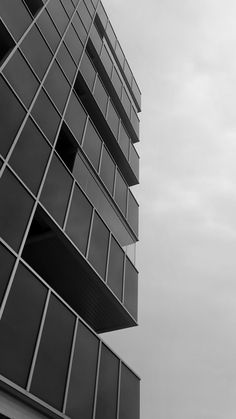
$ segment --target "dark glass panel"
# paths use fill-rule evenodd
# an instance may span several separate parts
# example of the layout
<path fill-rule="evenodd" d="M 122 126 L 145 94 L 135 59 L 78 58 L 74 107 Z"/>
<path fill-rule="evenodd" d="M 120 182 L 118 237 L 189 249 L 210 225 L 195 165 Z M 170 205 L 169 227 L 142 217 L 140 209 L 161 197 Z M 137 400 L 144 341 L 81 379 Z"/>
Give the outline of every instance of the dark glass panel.
<path fill-rule="evenodd" d="M 1 236 L 16 250 L 18 250 L 32 209 L 33 204 L 33 200 L 30 196 L 12 174 L 6 168 L 0 182 L 0 202 L 3 202 L 5 204 L 0 206 L 0 228 Z"/>
<path fill-rule="evenodd" d="M 13 141 L 23 119 L 25 115 L 25 111 L 10 89 L 5 81 L 0 77 L 0 110 L 1 108 L 0 117 L 0 135 L 1 139 L 0 144 L 0 153 L 5 157 Z"/>
<path fill-rule="evenodd" d="M 128 81 L 131 87 L 132 79 L 132 74 L 131 70 L 127 61 L 125 61 L 124 68 L 124 72 Z"/>
<path fill-rule="evenodd" d="M 74 164 L 78 148 L 78 145 L 76 141 L 69 131 L 65 124 L 63 124 L 58 137 L 55 149 L 58 153 L 70 171 L 74 170 L 73 169 Z"/>
<path fill-rule="evenodd" d="M 90 37 L 95 48 L 99 56 L 102 46 L 102 40 L 97 29 L 95 25 L 93 25 L 90 33 Z"/>
<path fill-rule="evenodd" d="M 47 9 L 52 19 L 61 35 L 63 34 L 67 25 L 69 20 L 67 15 L 60 1 L 49 1 L 48 6 L 47 4 Z"/>
<path fill-rule="evenodd" d="M 89 118 L 88 123 L 86 129 L 85 135 L 84 137 L 83 148 L 90 161 L 93 165 L 96 170 L 98 170 L 100 156 L 101 148 L 101 143 L 102 145 L 101 139 Z"/>
<path fill-rule="evenodd" d="M 92 265 L 97 271 L 104 280 L 104 276 L 105 278 L 106 265 L 108 245 L 109 235 L 109 231 L 99 216 L 95 212 L 93 221 L 91 238 L 90 242 L 88 258 Z"/>
<path fill-rule="evenodd" d="M 129 162 L 131 167 L 135 174 L 138 179 L 139 177 L 139 157 L 137 152 L 135 148 L 131 142 L 130 147 Z"/>
<path fill-rule="evenodd" d="M 45 37 L 49 45 L 54 52 L 56 48 L 59 43 L 60 39 L 60 37 L 51 19 L 46 10 L 44 10 L 41 14 L 37 20 L 37 24 L 40 29 Z"/>
<path fill-rule="evenodd" d="M 4 25 L 2 21 L 0 21 L 0 64 L 2 64 L 3 60 L 4 60 L 11 50 L 15 45 L 15 43 L 8 31 Z"/>
<path fill-rule="evenodd" d="M 37 396 L 56 408 L 61 409 L 62 407 L 67 374 L 75 320 L 74 316 L 55 296 L 51 295 L 41 339 L 30 391 Z"/>
<path fill-rule="evenodd" d="M 119 96 L 119 98 L 121 97 L 122 87 L 122 82 L 115 67 L 113 68 L 112 79 L 113 85 L 116 91 L 118 96 Z"/>
<path fill-rule="evenodd" d="M 32 115 L 44 133 L 52 144 L 54 143 L 55 137 L 60 121 L 60 117 L 58 113 L 52 103 L 43 89 L 42 88 L 37 98 L 34 106 L 32 110 Z"/>
<path fill-rule="evenodd" d="M 46 89 L 53 100 L 55 104 L 58 108 L 60 112 L 62 112 L 64 108 L 70 89 L 70 86 L 64 75 L 55 60 L 47 76 L 46 80 L 44 84 Z"/>
<path fill-rule="evenodd" d="M 65 42 L 70 52 L 76 63 L 77 64 L 80 58 L 83 51 L 83 46 L 74 29 L 72 26 L 70 26 L 66 34 L 65 38 Z"/>
<path fill-rule="evenodd" d="M 129 190 L 128 208 L 128 221 L 136 234 L 138 234 L 138 217 L 139 209 L 138 204 L 131 192 Z"/>
<path fill-rule="evenodd" d="M 17 50 L 5 67 L 3 72 L 6 77 L 10 83 L 25 105 L 29 106 L 37 90 L 39 85 L 38 81 L 30 69 L 28 65 L 20 53 Z"/>
<path fill-rule="evenodd" d="M 108 123 L 116 139 L 118 137 L 118 133 L 119 121 L 118 115 L 111 101 L 109 103 L 107 118 Z"/>
<path fill-rule="evenodd" d="M 123 87 L 122 98 L 122 103 L 127 114 L 130 119 L 131 106 L 131 103 L 129 98 L 127 94 L 125 89 Z"/>
<path fill-rule="evenodd" d="M 53 156 L 50 166 L 42 192 L 41 197 L 41 201 L 59 224 L 62 225 L 64 218 L 71 189 L 72 181 L 71 177 L 60 161 L 57 156 Z"/>
<path fill-rule="evenodd" d="M 94 95 L 95 98 L 104 116 L 106 113 L 108 97 L 106 92 L 99 78 L 100 77 L 97 77 L 95 86 Z"/>
<path fill-rule="evenodd" d="M 85 43 L 87 37 L 87 33 L 84 27 L 78 14 L 76 13 L 74 17 L 72 22 L 73 22 L 74 27 L 80 39 L 83 44 Z"/>
<path fill-rule="evenodd" d="M 117 172 L 115 188 L 115 200 L 123 214 L 126 215 L 126 211 L 127 193 L 127 185 L 123 179 L 118 170 Z"/>
<path fill-rule="evenodd" d="M 99 343 L 97 338 L 80 322 L 78 324 L 78 330 L 76 340 L 74 356 L 72 366 L 70 383 L 66 410 L 66 414 L 73 419 L 83 418 L 84 419 L 92 419 L 93 409 L 94 393 L 96 376 L 98 349 Z"/>
<path fill-rule="evenodd" d="M 116 45 L 116 47 L 115 51 L 118 59 L 122 68 L 123 68 L 124 62 L 125 59 L 124 54 L 120 46 L 119 42 L 117 42 Z"/>
<path fill-rule="evenodd" d="M 75 8 L 71 0 L 62 0 L 62 3 L 69 17 L 71 17 Z"/>
<path fill-rule="evenodd" d="M 76 93 L 72 92 L 67 108 L 65 116 L 65 120 L 69 127 L 72 132 L 77 140 L 79 144 L 81 144 L 83 132 L 84 132 L 85 120 L 86 122 L 87 115 L 79 100 L 75 94 Z"/>
<path fill-rule="evenodd" d="M 51 149 L 45 140 L 40 132 L 32 121 L 28 118 L 27 122 L 19 138 L 10 160 L 10 164 L 16 172 L 21 178 L 24 182 L 32 191 L 32 192 L 36 193 L 40 184 L 46 165 Z"/>
<path fill-rule="evenodd" d="M 127 159 L 128 159 L 129 153 L 130 140 L 128 135 L 122 123 L 120 123 L 119 139 L 118 141 L 121 148 L 123 152 Z"/>
<path fill-rule="evenodd" d="M 30 367 L 41 320 L 43 310 L 46 296 L 46 288 L 21 264 L 18 269 L 12 285 L 0 324 L 0 338 L 1 342 L 0 349 L 0 373 L 20 386 L 25 387 Z"/>
<path fill-rule="evenodd" d="M 140 107 L 141 103 L 141 94 L 136 81 L 133 77 L 132 84 L 132 90 L 137 101 Z"/>
<path fill-rule="evenodd" d="M 92 211 L 92 207 L 91 205 L 78 186 L 75 186 L 68 219 L 67 221 L 66 230 L 67 233 L 75 244 L 76 244 L 82 253 L 85 254 L 86 250 Z"/>
<path fill-rule="evenodd" d="M 24 39 L 20 47 L 26 57 L 32 66 L 35 72 L 41 80 L 44 75 L 52 58 L 52 55 L 48 47 L 36 26 L 34 25 L 28 33 Z"/>
<path fill-rule="evenodd" d="M 114 177 L 115 173 L 115 164 L 105 147 L 103 149 L 101 165 L 100 172 L 100 176 L 110 193 L 113 194 Z"/>
<path fill-rule="evenodd" d="M 32 19 L 29 13 L 24 5 L 22 1 L 16 0 L 0 0 L 0 15 L 3 21 L 4 21 L 14 37 L 17 41 L 21 37 L 28 27 L 32 21 Z"/>
<path fill-rule="evenodd" d="M 109 77 L 111 77 L 112 69 L 113 64 L 109 54 L 104 44 L 103 47 L 101 54 L 101 59 L 105 68 L 107 73 L 108 73 Z"/>
<path fill-rule="evenodd" d="M 124 304 L 125 306 L 134 318 L 137 319 L 137 310 L 138 288 L 138 274 L 135 268 L 127 257 L 126 256 L 125 273 L 125 287 Z"/>
<path fill-rule="evenodd" d="M 140 382 L 138 378 L 122 363 L 121 372 L 120 397 L 119 414 L 119 419 L 140 419 L 139 404 L 139 399 L 140 397 L 139 392 Z"/>
<path fill-rule="evenodd" d="M 139 119 L 133 107 L 131 107 L 131 121 L 133 125 L 135 131 L 138 137 L 139 135 Z"/>
<path fill-rule="evenodd" d="M 98 10 L 98 13 L 97 11 L 100 20 L 104 28 L 106 28 L 107 21 L 108 19 L 106 13 L 102 4 L 100 3 Z"/>
<path fill-rule="evenodd" d="M 107 35 L 112 46 L 115 51 L 116 40 L 116 36 L 110 22 L 108 21 L 107 27 L 106 30 Z"/>
<path fill-rule="evenodd" d="M 116 356 L 104 345 L 102 345 L 101 359 L 100 362 L 99 377 L 97 398 L 96 411 L 95 419 L 116 419 L 118 387 L 119 362 Z"/>
<path fill-rule="evenodd" d="M 57 60 L 61 66 L 64 72 L 68 78 L 70 82 L 72 82 L 76 71 L 76 66 L 70 54 L 64 44 L 62 43 L 58 52 L 57 56 Z"/>
<path fill-rule="evenodd" d="M 79 5 L 78 9 L 78 13 L 85 28 L 87 32 L 88 32 L 91 22 L 91 17 L 89 13 L 87 8 L 82 0 Z"/>
<path fill-rule="evenodd" d="M 29 9 L 33 16 L 35 16 L 40 9 L 42 8 L 43 4 L 42 0 L 24 0 Z"/>
<path fill-rule="evenodd" d="M 124 253 L 122 249 L 113 237 L 111 237 L 111 241 L 110 248 L 109 258 L 108 273 L 107 282 L 109 286 L 115 294 L 121 301 L 122 297 L 123 276 L 124 258 Z"/>
<path fill-rule="evenodd" d="M 8 283 L 10 276 L 15 260 L 15 259 L 11 253 L 2 245 L 0 245 L 0 259 L 1 263 L 0 276 L 0 306 Z"/>
<path fill-rule="evenodd" d="M 96 74 L 96 72 L 93 65 L 86 52 L 85 52 L 83 56 L 82 61 L 80 65 L 80 71 L 87 84 L 91 91 L 92 91 Z"/>

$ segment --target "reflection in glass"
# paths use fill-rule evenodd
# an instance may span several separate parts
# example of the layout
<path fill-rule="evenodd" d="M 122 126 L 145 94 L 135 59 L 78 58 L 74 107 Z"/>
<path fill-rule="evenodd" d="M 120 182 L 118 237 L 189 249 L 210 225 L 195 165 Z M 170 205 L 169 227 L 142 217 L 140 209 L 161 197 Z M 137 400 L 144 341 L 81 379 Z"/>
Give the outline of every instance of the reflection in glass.
<path fill-rule="evenodd" d="M 83 149 L 85 152 L 90 161 L 96 170 L 98 170 L 102 142 L 101 139 L 93 125 L 90 119 L 89 119 L 87 125 L 83 143 Z"/>
<path fill-rule="evenodd" d="M 108 246 L 109 235 L 109 231 L 105 225 L 95 211 L 93 222 L 89 251 L 88 259 L 103 279 L 105 278 L 106 263 Z"/>
<path fill-rule="evenodd" d="M 87 116 L 87 115 L 79 100 L 76 95 L 72 92 L 66 112 L 65 119 L 65 120 L 69 127 L 72 133 L 73 133 L 79 144 L 81 144 L 85 123 Z"/>
<path fill-rule="evenodd" d="M 15 261 L 15 259 L 11 253 L 1 244 L 0 245 L 0 258 L 1 262 L 0 287 L 0 306 L 2 301 L 10 275 L 11 272 Z"/>
<path fill-rule="evenodd" d="M 122 249 L 117 242 L 112 236 L 111 239 L 109 257 L 109 262 L 108 269 L 107 282 L 109 286 L 115 294 L 121 301 L 122 298 L 123 276 L 124 257 L 124 253 Z"/>
<path fill-rule="evenodd" d="M 129 312 L 130 312 L 135 319 L 137 319 L 137 310 L 138 288 L 138 274 L 135 268 L 127 257 L 126 256 L 125 273 L 125 288 L 124 303 Z"/>
<path fill-rule="evenodd" d="M 120 396 L 119 419 L 139 419 L 140 415 L 139 408 L 139 400 L 140 396 L 139 394 L 140 380 L 136 377 L 134 373 L 132 373 L 122 362 L 121 371 Z"/>
<path fill-rule="evenodd" d="M 115 200 L 123 214 L 126 215 L 126 211 L 127 193 L 127 186 L 121 175 L 119 171 L 117 170 L 116 180 L 115 187 Z"/>

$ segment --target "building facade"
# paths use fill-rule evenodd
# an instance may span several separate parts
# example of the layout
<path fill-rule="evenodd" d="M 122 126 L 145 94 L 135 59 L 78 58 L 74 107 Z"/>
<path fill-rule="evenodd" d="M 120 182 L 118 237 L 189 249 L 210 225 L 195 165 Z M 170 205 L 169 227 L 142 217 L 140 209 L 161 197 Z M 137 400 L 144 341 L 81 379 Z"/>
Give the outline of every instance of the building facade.
<path fill-rule="evenodd" d="M 138 204 L 130 188 L 139 181 L 139 157 L 134 145 L 139 139 L 140 91 L 102 4 L 99 0 L 1 0 L 0 5 L 0 418 L 21 419 L 36 418 L 109 419 L 139 419 L 139 377 L 99 338 L 99 334 L 137 325 L 138 273 L 135 263 L 135 244 L 138 239 Z"/>

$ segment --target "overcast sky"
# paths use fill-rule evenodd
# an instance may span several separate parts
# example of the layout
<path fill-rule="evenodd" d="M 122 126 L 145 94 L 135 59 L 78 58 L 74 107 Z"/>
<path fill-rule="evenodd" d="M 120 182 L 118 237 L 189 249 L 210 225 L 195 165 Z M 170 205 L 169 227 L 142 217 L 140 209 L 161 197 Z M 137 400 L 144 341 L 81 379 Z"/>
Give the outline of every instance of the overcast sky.
<path fill-rule="evenodd" d="M 115 333 L 107 338 L 114 348 L 142 377 L 141 419 L 235 419 L 236 415 L 236 1 L 227 0 L 105 0 L 103 2 L 132 69 L 142 90 L 141 139 L 138 149 L 141 156 L 141 187 L 133 189 L 140 202 L 140 242 L 138 252 L 138 265 L 140 272 L 139 327 Z"/>

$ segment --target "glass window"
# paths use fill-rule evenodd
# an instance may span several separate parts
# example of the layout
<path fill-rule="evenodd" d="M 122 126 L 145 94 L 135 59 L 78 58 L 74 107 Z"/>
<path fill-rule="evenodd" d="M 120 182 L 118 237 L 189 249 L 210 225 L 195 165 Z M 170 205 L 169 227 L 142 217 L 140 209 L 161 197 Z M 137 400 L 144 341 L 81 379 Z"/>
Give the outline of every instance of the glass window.
<path fill-rule="evenodd" d="M 129 98 L 124 88 L 123 87 L 122 98 L 122 103 L 127 114 L 130 119 L 131 106 L 131 103 Z"/>
<path fill-rule="evenodd" d="M 109 286 L 115 294 L 121 301 L 122 298 L 123 277 L 124 257 L 124 253 L 122 249 L 112 235 L 111 240 L 109 258 L 107 282 Z"/>
<path fill-rule="evenodd" d="M 70 86 L 64 75 L 56 62 L 54 62 L 51 68 L 44 84 L 46 89 L 51 97 L 61 113 L 62 113 L 70 90 Z"/>
<path fill-rule="evenodd" d="M 107 107 L 108 96 L 101 82 L 99 77 L 97 77 L 95 85 L 94 96 L 99 106 L 101 111 L 102 111 L 103 115 L 106 115 L 106 111 Z"/>
<path fill-rule="evenodd" d="M 69 17 L 71 17 L 73 13 L 75 8 L 71 0 L 62 0 L 62 3 Z"/>
<path fill-rule="evenodd" d="M 0 63 L 2 64 L 3 61 L 11 50 L 15 45 L 15 43 L 12 38 L 8 31 L 4 25 L 2 21 L 0 21 Z"/>
<path fill-rule="evenodd" d="M 36 100 L 36 101 L 32 110 L 32 115 L 44 133 L 52 144 L 54 143 L 55 137 L 60 121 L 60 117 L 58 113 L 53 105 L 51 101 L 42 88 Z"/>
<path fill-rule="evenodd" d="M 13 282 L 3 314 L 0 324 L 0 338 L 1 342 L 0 349 L 0 373 L 20 386 L 25 387 L 26 385 L 36 341 L 46 297 L 46 289 L 23 265 L 19 265 L 18 269 Z"/>
<path fill-rule="evenodd" d="M 75 321 L 74 315 L 53 295 L 51 295 L 41 339 L 30 391 L 37 396 L 56 408 L 61 409 L 62 406 L 67 374 Z"/>
<path fill-rule="evenodd" d="M 108 123 L 116 139 L 117 139 L 118 135 L 119 120 L 118 115 L 111 101 L 109 101 L 108 111 L 107 118 Z"/>
<path fill-rule="evenodd" d="M 118 382 L 119 366 L 119 362 L 116 356 L 104 345 L 102 345 L 101 360 L 100 359 L 99 377 L 98 388 L 96 410 L 95 419 L 116 419 L 117 415 L 116 411 L 117 411 Z"/>
<path fill-rule="evenodd" d="M 43 4 L 42 0 L 25 0 L 25 2 L 33 16 L 35 16 L 40 9 L 42 8 Z"/>
<path fill-rule="evenodd" d="M 6 240 L 15 250 L 18 250 L 30 215 L 33 205 L 33 200 L 30 196 L 12 174 L 6 168 L 0 182 L 0 202 L 3 202 L 5 204 L 0 206 L 0 230 L 2 238 Z"/>
<path fill-rule="evenodd" d="M 107 26 L 106 31 L 107 35 L 112 46 L 115 51 L 116 40 L 116 36 L 109 20 Z"/>
<path fill-rule="evenodd" d="M 60 41 L 60 37 L 49 15 L 48 14 L 47 10 L 44 10 L 40 15 L 37 20 L 37 24 L 47 41 L 52 50 L 55 51 L 56 48 Z"/>
<path fill-rule="evenodd" d="M 114 177 L 115 173 L 115 164 L 110 155 L 105 147 L 104 146 L 102 154 L 102 158 L 100 172 L 100 176 L 110 193 L 113 194 Z"/>
<path fill-rule="evenodd" d="M 8 283 L 13 266 L 15 262 L 15 259 L 11 253 L 1 244 L 0 245 L 0 256 L 1 264 L 0 285 L 0 307 Z"/>
<path fill-rule="evenodd" d="M 102 46 L 102 40 L 98 31 L 95 25 L 93 25 L 90 33 L 90 37 L 95 48 L 99 56 Z"/>
<path fill-rule="evenodd" d="M 32 66 L 35 72 L 41 80 L 44 75 L 52 58 L 52 55 L 48 47 L 36 26 L 34 25 L 24 39 L 20 47 L 26 57 Z"/>
<path fill-rule="evenodd" d="M 12 34 L 16 40 L 19 40 L 28 27 L 32 21 L 32 19 L 29 13 L 24 5 L 22 1 L 16 0 L 0 0 L 0 15 L 2 19 L 6 24 Z"/>
<path fill-rule="evenodd" d="M 125 273 L 125 287 L 124 300 L 124 304 L 125 306 L 134 318 L 137 319 L 137 310 L 138 288 L 138 274 L 135 268 L 128 258 L 126 256 Z"/>
<path fill-rule="evenodd" d="M 80 154 L 77 154 L 76 157 L 73 170 L 73 174 L 75 178 L 81 187 L 83 191 L 87 192 L 87 187 L 89 178 L 91 175 L 87 167 L 81 157 Z"/>
<path fill-rule="evenodd" d="M 118 41 L 117 40 L 116 47 L 115 51 L 118 59 L 122 68 L 123 68 L 124 62 L 125 59 L 124 54 L 122 50 Z"/>
<path fill-rule="evenodd" d="M 51 149 L 33 122 L 28 118 L 27 122 L 19 138 L 10 160 L 10 164 L 16 172 L 30 189 L 35 193 L 36 193 L 39 187 L 46 165 Z"/>
<path fill-rule="evenodd" d="M 101 148 L 101 143 L 102 145 L 101 139 L 89 118 L 87 125 L 83 143 L 83 149 L 85 152 L 90 161 L 96 170 L 98 170 Z"/>
<path fill-rule="evenodd" d="M 72 22 L 75 29 L 83 45 L 85 43 L 87 36 L 86 30 L 85 29 L 78 14 L 76 13 L 74 17 Z"/>
<path fill-rule="evenodd" d="M 65 116 L 65 120 L 72 133 L 73 133 L 79 144 L 81 144 L 85 124 L 87 116 L 87 115 L 83 107 L 74 92 L 72 92 L 67 108 Z"/>
<path fill-rule="evenodd" d="M 0 110 L 1 108 L 0 117 L 0 134 L 1 138 L 0 145 L 0 153 L 5 157 L 13 141 L 23 119 L 25 115 L 25 111 L 5 81 L 0 76 L 0 92 L 1 90 L 0 99 Z"/>
<path fill-rule="evenodd" d="M 92 212 L 92 207 L 91 205 L 78 186 L 75 186 L 71 205 L 68 219 L 66 227 L 66 231 L 72 240 L 78 247 L 83 254 L 85 254 L 87 246 L 87 243 Z"/>
<path fill-rule="evenodd" d="M 94 12 L 95 8 L 91 0 L 85 0 L 85 3 L 89 12 L 92 17 L 93 17 Z"/>
<path fill-rule="evenodd" d="M 65 36 L 65 42 L 72 56 L 76 63 L 77 64 L 80 58 L 83 51 L 83 46 L 76 33 L 73 27 L 71 26 L 70 26 Z"/>
<path fill-rule="evenodd" d="M 93 65 L 86 52 L 85 52 L 83 56 L 82 61 L 80 65 L 80 71 L 83 77 L 91 91 L 92 91 L 96 74 L 96 72 Z"/>
<path fill-rule="evenodd" d="M 138 180 L 139 178 L 139 157 L 137 152 L 133 144 L 131 142 L 130 147 L 130 149 L 129 162 L 132 169 L 134 173 Z"/>
<path fill-rule="evenodd" d="M 132 84 L 132 90 L 137 101 L 139 105 L 140 107 L 141 105 L 141 94 L 139 88 L 135 79 L 133 77 Z"/>
<path fill-rule="evenodd" d="M 115 200 L 123 214 L 126 215 L 126 211 L 127 193 L 127 185 L 123 179 L 119 171 L 117 171 L 115 189 Z"/>
<path fill-rule="evenodd" d="M 115 67 L 113 67 L 112 79 L 113 85 L 116 91 L 118 96 L 119 96 L 119 98 L 121 97 L 122 87 L 122 82 Z"/>
<path fill-rule="evenodd" d="M 56 145 L 56 150 L 66 165 L 69 170 L 72 171 L 73 169 L 74 164 L 78 148 L 78 145 L 76 141 L 68 129 L 65 124 L 63 124 L 58 137 Z"/>
<path fill-rule="evenodd" d="M 39 85 L 38 81 L 30 69 L 28 65 L 22 56 L 19 51 L 15 51 L 14 55 L 7 64 L 3 72 L 12 86 L 23 102 L 28 107 L 37 90 Z"/>
<path fill-rule="evenodd" d="M 72 82 L 75 75 L 76 70 L 76 66 L 70 54 L 64 44 L 62 43 L 58 52 L 57 56 L 57 60 L 61 66 L 63 70 L 70 82 Z"/>
<path fill-rule="evenodd" d="M 85 5 L 83 1 L 81 1 L 78 8 L 78 13 L 87 32 L 88 32 L 91 22 L 91 17 L 86 6 Z"/>
<path fill-rule="evenodd" d="M 113 63 L 108 52 L 104 44 L 102 50 L 101 55 L 101 59 L 104 66 L 109 77 L 111 77 Z"/>
<path fill-rule="evenodd" d="M 128 208 L 128 221 L 136 234 L 138 234 L 138 217 L 139 209 L 138 204 L 133 195 L 129 190 Z"/>
<path fill-rule="evenodd" d="M 140 381 L 122 362 L 121 371 L 120 397 L 119 414 L 119 419 L 140 419 L 139 404 L 140 395 L 139 393 Z"/>
<path fill-rule="evenodd" d="M 138 137 L 139 135 L 139 119 L 133 107 L 131 107 L 131 121 L 133 125 L 135 131 Z"/>
<path fill-rule="evenodd" d="M 54 155 L 45 181 L 41 196 L 41 201 L 59 224 L 62 225 L 64 218 L 71 189 L 72 181 L 71 177 L 58 158 Z"/>
<path fill-rule="evenodd" d="M 132 79 L 132 74 L 131 70 L 127 61 L 125 61 L 124 68 L 124 72 L 127 79 L 131 87 Z"/>
<path fill-rule="evenodd" d="M 47 9 L 52 19 L 61 35 L 63 35 L 69 20 L 67 15 L 60 1 L 49 1 L 48 6 L 47 4 Z"/>
<path fill-rule="evenodd" d="M 103 279 L 105 278 L 106 265 L 108 245 L 109 235 L 109 231 L 105 225 L 95 211 L 90 242 L 88 259 Z"/>
<path fill-rule="evenodd" d="M 128 159 L 129 153 L 130 140 L 128 135 L 122 123 L 120 123 L 119 140 L 119 144 L 126 158 Z"/>
<path fill-rule="evenodd" d="M 108 19 L 106 13 L 102 4 L 100 3 L 98 10 L 98 13 L 97 11 L 100 20 L 104 28 L 106 28 L 107 21 Z"/>
<path fill-rule="evenodd" d="M 94 395 L 96 375 L 99 340 L 80 322 L 78 324 L 78 330 L 76 338 L 75 351 L 72 366 L 66 411 L 66 414 L 73 419 L 81 418 L 86 419 L 92 419 L 93 409 Z"/>

